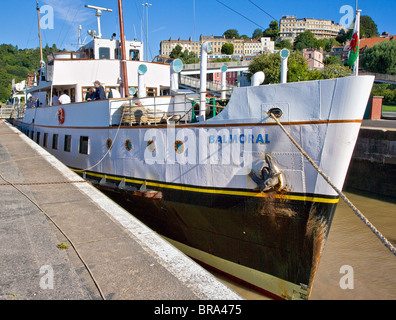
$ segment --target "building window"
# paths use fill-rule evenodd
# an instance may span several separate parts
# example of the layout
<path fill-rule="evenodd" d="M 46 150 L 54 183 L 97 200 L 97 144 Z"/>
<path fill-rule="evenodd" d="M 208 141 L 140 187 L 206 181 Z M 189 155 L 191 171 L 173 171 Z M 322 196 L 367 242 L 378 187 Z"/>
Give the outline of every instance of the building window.
<path fill-rule="evenodd" d="M 88 154 L 89 137 L 87 136 L 80 136 L 79 153 L 82 154 Z"/>
<path fill-rule="evenodd" d="M 70 152 L 71 150 L 71 135 L 65 135 L 64 144 L 64 151 L 66 152 Z"/>
<path fill-rule="evenodd" d="M 44 133 L 43 143 L 43 147 L 47 148 L 48 138 L 48 133 Z"/>
<path fill-rule="evenodd" d="M 36 136 L 36 140 L 37 144 L 40 144 L 40 132 L 37 132 Z"/>
<path fill-rule="evenodd" d="M 53 149 L 57 150 L 58 148 L 58 134 L 53 134 L 52 145 L 52 149 Z"/>

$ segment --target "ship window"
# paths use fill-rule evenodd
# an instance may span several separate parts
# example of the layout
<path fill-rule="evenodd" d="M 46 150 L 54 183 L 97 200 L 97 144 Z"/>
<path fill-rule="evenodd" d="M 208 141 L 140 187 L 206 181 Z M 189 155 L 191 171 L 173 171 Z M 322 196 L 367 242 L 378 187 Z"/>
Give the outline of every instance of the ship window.
<path fill-rule="evenodd" d="M 69 152 L 71 151 L 71 135 L 65 135 L 64 146 L 64 151 Z"/>
<path fill-rule="evenodd" d="M 132 144 L 130 140 L 128 140 L 130 139 L 126 140 L 125 145 L 125 147 L 129 152 L 132 148 Z"/>
<path fill-rule="evenodd" d="M 45 147 L 47 147 L 48 139 L 48 133 L 44 133 L 43 143 L 43 147 L 47 148 Z"/>
<path fill-rule="evenodd" d="M 115 48 L 114 51 L 114 58 L 120 60 L 122 59 L 121 50 L 120 48 Z"/>
<path fill-rule="evenodd" d="M 53 134 L 52 145 L 52 149 L 53 149 L 57 150 L 58 148 L 58 134 Z"/>
<path fill-rule="evenodd" d="M 89 138 L 88 136 L 81 136 L 80 138 L 79 153 L 82 154 L 88 154 L 88 150 Z"/>
<path fill-rule="evenodd" d="M 110 59 L 110 48 L 108 47 L 100 47 L 99 50 L 99 59 Z"/>
<path fill-rule="evenodd" d="M 133 49 L 132 48 L 129 52 L 129 54 L 130 60 L 139 61 L 139 50 Z"/>
<path fill-rule="evenodd" d="M 95 87 L 82 87 L 82 93 L 83 101 L 87 101 L 88 96 L 87 95 L 89 91 L 89 89 L 93 89 L 94 94 L 95 92 Z"/>
<path fill-rule="evenodd" d="M 147 88 L 146 90 L 146 94 L 148 97 L 152 97 L 157 96 L 157 88 Z"/>

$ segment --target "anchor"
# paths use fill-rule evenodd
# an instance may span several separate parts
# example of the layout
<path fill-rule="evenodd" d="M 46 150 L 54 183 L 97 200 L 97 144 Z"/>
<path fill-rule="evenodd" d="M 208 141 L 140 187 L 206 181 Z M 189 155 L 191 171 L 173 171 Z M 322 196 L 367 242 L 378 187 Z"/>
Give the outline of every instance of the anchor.
<path fill-rule="evenodd" d="M 265 161 L 267 166 L 264 165 L 261 170 L 261 177 L 258 176 L 252 169 L 248 176 L 257 184 L 259 189 L 263 192 L 268 191 L 277 187 L 278 191 L 284 188 L 284 180 L 282 172 L 278 167 L 270 154 L 266 152 L 265 157 Z"/>

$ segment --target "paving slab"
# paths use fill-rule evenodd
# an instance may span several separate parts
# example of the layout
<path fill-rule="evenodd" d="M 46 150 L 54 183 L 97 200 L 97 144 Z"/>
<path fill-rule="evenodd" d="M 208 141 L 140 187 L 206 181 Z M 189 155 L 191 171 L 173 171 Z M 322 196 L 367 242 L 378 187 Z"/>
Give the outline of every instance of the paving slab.
<path fill-rule="evenodd" d="M 94 300 L 98 299 L 115 300 L 240 300 L 241 297 L 118 205 L 72 171 L 29 138 L 1 119 L 0 122 L 0 300 Z M 67 249 L 61 249 L 57 246 L 63 242 L 69 245 Z"/>

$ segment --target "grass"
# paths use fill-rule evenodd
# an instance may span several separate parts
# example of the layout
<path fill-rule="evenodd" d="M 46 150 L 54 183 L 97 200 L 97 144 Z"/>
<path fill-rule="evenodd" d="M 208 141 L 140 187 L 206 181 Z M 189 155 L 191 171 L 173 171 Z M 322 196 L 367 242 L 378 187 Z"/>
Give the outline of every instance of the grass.
<path fill-rule="evenodd" d="M 58 250 L 59 249 L 67 249 L 69 246 L 67 243 L 63 242 L 57 245 Z"/>
<path fill-rule="evenodd" d="M 396 106 L 387 105 L 383 105 L 382 107 L 382 111 L 392 112 L 396 112 Z"/>

